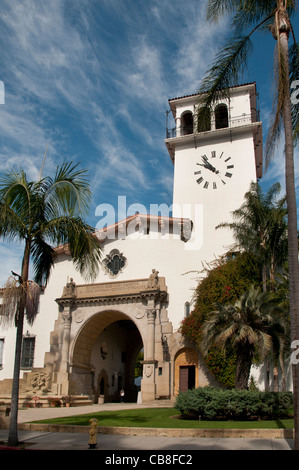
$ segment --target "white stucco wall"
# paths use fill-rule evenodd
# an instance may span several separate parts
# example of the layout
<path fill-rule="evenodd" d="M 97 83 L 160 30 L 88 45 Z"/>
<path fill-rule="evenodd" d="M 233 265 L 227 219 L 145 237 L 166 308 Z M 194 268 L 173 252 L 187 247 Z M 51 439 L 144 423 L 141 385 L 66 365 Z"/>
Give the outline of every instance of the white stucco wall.
<path fill-rule="evenodd" d="M 222 222 L 230 221 L 231 212 L 239 207 L 243 201 L 243 195 L 249 188 L 250 182 L 256 180 L 255 160 L 252 130 L 244 128 L 242 132 L 231 132 L 227 129 L 194 138 L 188 137 L 176 142 L 174 173 L 173 216 L 191 218 L 194 224 L 192 238 L 187 242 L 181 241 L 179 228 L 177 224 L 173 234 L 159 232 L 154 226 L 148 235 L 134 231 L 124 239 L 105 240 L 103 244 L 103 258 L 114 249 L 118 249 L 127 259 L 127 265 L 115 280 L 120 281 L 148 278 L 153 268 L 159 271 L 159 275 L 165 278 L 169 299 L 167 310 L 169 319 L 172 323 L 174 331 L 178 329 L 184 316 L 185 303 L 190 302 L 201 275 L 202 265 L 227 251 L 233 242 L 232 233 L 226 229 L 215 230 L 215 226 Z M 58 305 L 54 300 L 62 295 L 63 288 L 72 276 L 77 285 L 86 282 L 76 270 L 69 256 L 60 253 L 45 291 L 41 296 L 39 313 L 33 326 L 25 324 L 24 331 L 36 337 L 34 367 L 43 367 L 45 353 L 49 351 L 50 332 L 54 330 L 54 324 L 58 317 Z M 225 170 L 225 163 L 218 158 L 221 153 L 231 158 L 230 163 L 234 165 L 232 177 L 228 179 L 226 185 L 217 184 L 217 189 L 213 190 L 211 186 L 208 191 L 198 186 L 194 172 L 199 168 L 196 164 L 201 161 L 201 156 L 205 154 L 210 157 L 213 149 L 218 157 L 214 161 Z M 5 338 L 4 357 L 4 366 L 0 372 L 0 380 L 12 376 L 14 359 L 15 329 L 0 330 L 0 337 Z M 250 99 L 248 90 L 239 89 L 231 99 L 229 104 L 231 117 L 250 113 Z M 196 98 L 192 97 L 177 102 L 177 118 L 188 109 L 193 111 Z M 91 282 L 112 282 L 104 269 L 100 268 L 98 277 Z"/>

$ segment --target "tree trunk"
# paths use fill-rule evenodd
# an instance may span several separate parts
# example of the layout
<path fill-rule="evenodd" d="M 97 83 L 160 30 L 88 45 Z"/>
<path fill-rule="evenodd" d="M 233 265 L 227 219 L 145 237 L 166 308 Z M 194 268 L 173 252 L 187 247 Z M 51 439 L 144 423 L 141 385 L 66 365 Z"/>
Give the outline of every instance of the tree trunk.
<path fill-rule="evenodd" d="M 274 392 L 278 392 L 279 390 L 279 381 L 278 366 L 276 365 L 274 366 L 273 367 L 273 390 Z"/>
<path fill-rule="evenodd" d="M 288 251 L 289 273 L 290 320 L 291 324 L 291 341 L 299 340 L 299 276 L 298 253 L 297 226 L 297 215 L 294 168 L 294 158 L 292 129 L 291 106 L 289 85 L 288 48 L 288 32 L 280 31 L 280 46 L 283 54 L 286 79 L 284 86 L 284 102 L 283 111 L 285 138 L 285 165 L 286 193 L 288 217 Z M 294 406 L 295 431 L 295 438 L 294 449 L 299 451 L 299 365 L 292 364 L 293 380 Z"/>
<path fill-rule="evenodd" d="M 235 381 L 235 385 L 237 389 L 248 389 L 248 385 L 252 361 L 250 352 L 246 346 L 247 345 L 243 345 L 237 348 L 237 359 L 236 366 Z"/>
<path fill-rule="evenodd" d="M 30 243 L 27 239 L 24 251 L 21 279 L 22 284 L 19 288 L 24 289 L 24 295 L 16 313 L 16 335 L 15 356 L 12 388 L 11 401 L 11 409 L 8 442 L 9 446 L 18 446 L 18 413 L 19 391 L 19 377 L 20 373 L 21 357 L 23 333 L 24 317 L 26 300 L 27 286 L 29 267 L 30 247 Z"/>
<path fill-rule="evenodd" d="M 262 278 L 263 292 L 266 292 L 267 290 L 267 266 L 265 262 L 264 262 L 262 266 Z"/>

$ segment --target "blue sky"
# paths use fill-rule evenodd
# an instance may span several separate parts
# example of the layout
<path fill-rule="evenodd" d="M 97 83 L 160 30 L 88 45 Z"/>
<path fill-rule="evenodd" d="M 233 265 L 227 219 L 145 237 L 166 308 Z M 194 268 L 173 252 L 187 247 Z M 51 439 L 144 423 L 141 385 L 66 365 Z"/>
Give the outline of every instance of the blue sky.
<path fill-rule="evenodd" d="M 52 175 L 57 165 L 65 160 L 77 162 L 89 170 L 93 200 L 88 221 L 93 226 L 97 225 L 96 207 L 101 203 L 111 204 L 116 208 L 118 195 L 126 196 L 128 206 L 134 203 L 142 204 L 149 210 L 151 203 L 171 205 L 173 166 L 164 143 L 165 133 L 165 113 L 168 108 L 168 99 L 196 92 L 208 66 L 230 31 L 230 23 L 227 17 L 215 26 L 205 22 L 205 0 L 48 0 L 0 0 L 1 9 L 0 26 L 0 48 L 1 52 L 0 77 L 5 86 L 5 104 L 0 105 L 0 157 L 1 171 L 17 167 L 25 169 L 29 178 L 37 179 L 41 168 L 46 147 L 47 153 L 43 175 Z M 265 135 L 272 108 L 273 77 L 273 57 L 275 42 L 269 33 L 255 37 L 259 42 L 252 55 L 248 69 L 240 82 L 256 81 Z M 0 243 L 1 266 L 0 285 L 4 283 L 11 269 L 19 271 L 22 247 L 15 244 Z M 284 186 L 283 146 L 278 149 L 274 162 L 262 180 L 265 187 L 278 180 Z M 298 17 L 294 27 L 298 32 Z"/>

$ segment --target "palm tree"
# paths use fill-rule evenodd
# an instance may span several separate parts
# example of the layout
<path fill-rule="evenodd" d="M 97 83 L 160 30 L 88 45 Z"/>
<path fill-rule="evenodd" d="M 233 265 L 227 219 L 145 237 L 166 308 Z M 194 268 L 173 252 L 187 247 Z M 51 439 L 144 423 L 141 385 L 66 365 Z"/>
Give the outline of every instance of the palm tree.
<path fill-rule="evenodd" d="M 284 342 L 284 347 L 280 356 L 276 358 L 276 362 L 280 365 L 282 376 L 282 390 L 286 390 L 285 364 L 286 360 L 290 360 L 290 353 L 291 349 L 290 338 L 291 338 L 290 331 L 289 306 L 289 277 L 287 267 L 281 273 L 277 273 L 276 277 L 275 290 L 271 292 L 269 297 L 271 301 L 276 303 L 283 311 L 285 316 L 286 334 Z"/>
<path fill-rule="evenodd" d="M 263 289 L 265 292 L 270 284 L 270 290 L 274 290 L 277 268 L 282 266 L 286 262 L 287 256 L 288 244 L 285 199 L 277 200 L 277 196 L 280 190 L 280 184 L 276 183 L 270 187 L 266 194 L 263 193 L 259 183 L 252 183 L 249 191 L 245 194 L 244 201 L 241 207 L 233 212 L 234 223 L 222 223 L 217 227 L 227 227 L 232 228 L 236 242 L 234 249 L 240 249 L 253 253 L 260 264 L 261 268 L 263 285 Z M 274 364 L 274 390 L 278 389 L 278 371 L 277 360 Z M 269 360 L 267 359 L 265 368 L 269 369 Z M 265 385 L 268 390 L 269 383 L 266 377 Z"/>
<path fill-rule="evenodd" d="M 277 196 L 280 190 L 280 184 L 276 183 L 270 187 L 266 194 L 263 193 L 260 184 L 253 182 L 249 190 L 244 197 L 244 202 L 241 207 L 232 213 L 233 219 L 233 223 L 221 223 L 216 228 L 228 227 L 232 230 L 236 241 L 232 249 L 233 251 L 238 250 L 249 252 L 253 254 L 260 264 L 261 268 L 263 284 L 263 290 L 267 291 L 267 279 L 270 278 L 270 284 L 272 288 L 275 280 L 275 273 L 278 266 L 282 266 L 287 258 L 288 247 L 286 215 L 285 198 L 277 201 Z"/>
<path fill-rule="evenodd" d="M 2 309 L 2 317 L 14 318 L 16 327 L 15 359 L 11 403 L 11 414 L 9 434 L 9 445 L 18 445 L 17 425 L 20 363 L 24 320 L 25 315 L 32 322 L 37 311 L 36 292 L 36 285 L 46 285 L 53 265 L 55 261 L 55 251 L 51 245 L 67 244 L 76 267 L 86 279 L 94 277 L 98 272 L 100 256 L 100 242 L 93 234 L 93 229 L 83 221 L 83 216 L 87 211 L 91 196 L 85 170 L 79 170 L 76 165 L 65 163 L 56 169 L 54 178 L 46 177 L 36 182 L 28 181 L 24 171 L 12 171 L 0 175 L 0 236 L 7 240 L 18 240 L 24 242 L 24 251 L 20 275 L 13 272 L 14 278 L 10 284 L 13 289 L 13 295 L 6 295 Z M 33 263 L 34 273 L 34 282 L 29 281 L 29 269 L 30 259 Z"/>
<path fill-rule="evenodd" d="M 271 351 L 274 346 L 278 357 L 282 354 L 286 328 L 283 315 L 281 315 L 281 310 L 274 304 L 268 300 L 268 294 L 256 288 L 252 287 L 249 291 L 243 294 L 239 300 L 233 305 L 225 305 L 217 304 L 217 311 L 211 312 L 211 317 L 203 323 L 201 348 L 205 356 L 213 345 L 225 351 L 229 351 L 233 347 L 236 351 L 236 369 L 235 384 L 237 389 L 247 389 L 248 383 L 252 363 L 255 357 L 262 361 Z"/>
<path fill-rule="evenodd" d="M 293 342 L 299 338 L 299 275 L 297 229 L 297 214 L 294 171 L 294 141 L 298 139 L 299 133 L 299 115 L 298 106 L 291 104 L 290 93 L 290 84 L 299 79 L 299 45 L 296 41 L 290 18 L 296 13 L 297 0 L 208 0 L 207 15 L 208 20 L 216 20 L 225 13 L 233 14 L 232 23 L 233 37 L 219 52 L 214 63 L 209 70 L 199 91 L 203 94 L 203 109 L 200 113 L 199 119 L 206 114 L 215 101 L 224 94 L 228 95 L 230 87 L 238 84 L 240 74 L 244 69 L 252 48 L 251 37 L 255 32 L 268 29 L 276 42 L 275 64 L 276 68 L 276 91 L 274 102 L 273 122 L 269 131 L 266 146 L 266 168 L 273 155 L 273 151 L 282 128 L 284 129 L 285 151 L 285 174 L 288 217 L 288 255 L 289 265 L 291 337 Z M 293 376 L 295 430 L 295 440 L 294 449 L 299 450 L 299 365 L 293 364 L 292 368 Z M 294 42 L 289 46 L 289 38 L 291 34 Z"/>

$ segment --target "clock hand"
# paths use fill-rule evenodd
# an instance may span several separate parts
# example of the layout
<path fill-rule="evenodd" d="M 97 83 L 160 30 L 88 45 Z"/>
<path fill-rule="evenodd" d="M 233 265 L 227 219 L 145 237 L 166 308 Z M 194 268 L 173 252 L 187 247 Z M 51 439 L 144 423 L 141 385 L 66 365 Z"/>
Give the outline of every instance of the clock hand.
<path fill-rule="evenodd" d="M 202 166 L 207 169 L 217 174 L 220 172 L 207 161 L 206 162 L 202 164 L 198 163 L 197 164 L 197 165 Z"/>
<path fill-rule="evenodd" d="M 206 164 L 207 166 L 205 167 L 215 173 L 217 173 L 217 171 L 215 167 L 208 161 L 208 157 L 205 155 L 203 155 L 202 158 L 203 160 Z"/>

